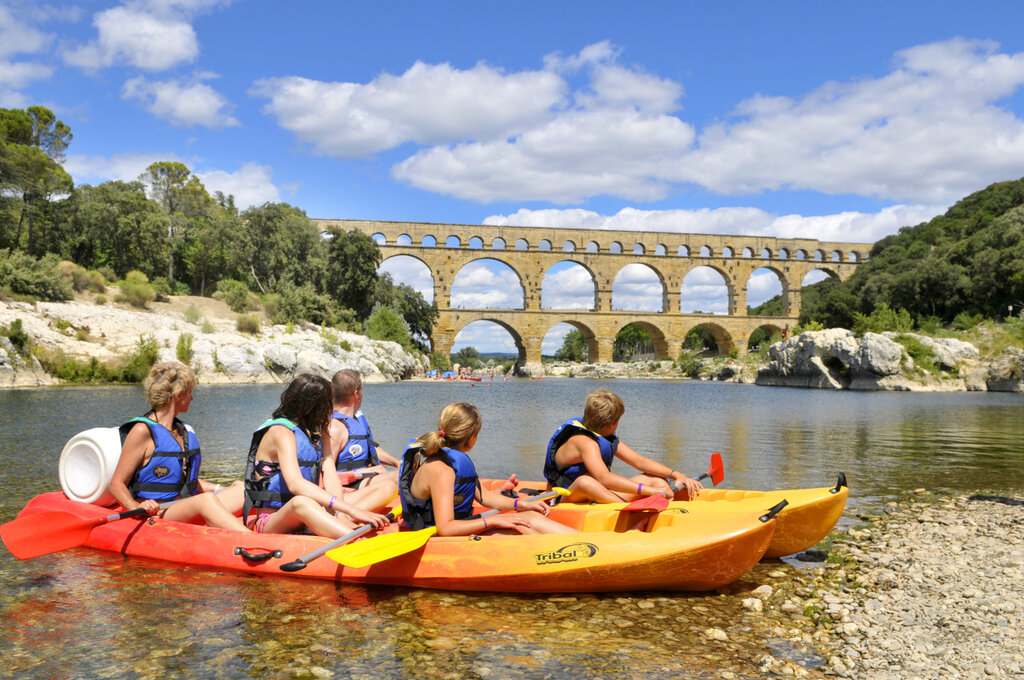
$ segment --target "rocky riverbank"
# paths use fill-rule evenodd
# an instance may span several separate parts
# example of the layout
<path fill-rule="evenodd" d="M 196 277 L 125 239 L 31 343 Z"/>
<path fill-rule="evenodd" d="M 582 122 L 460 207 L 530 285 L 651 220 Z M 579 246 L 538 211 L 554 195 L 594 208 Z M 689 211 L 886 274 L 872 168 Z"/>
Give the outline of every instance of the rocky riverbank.
<path fill-rule="evenodd" d="M 759 588 L 743 605 L 777 622 L 781 633 L 788 626 L 790 641 L 817 649 L 817 664 L 799 664 L 778 655 L 767 654 L 758 661 L 764 675 L 827 675 L 864 680 L 1003 678 L 1024 676 L 1024 551 L 1024 499 L 976 495 L 935 496 L 918 489 L 914 496 L 889 504 L 881 515 L 857 517 L 865 524 L 838 531 L 832 537 L 828 563 L 796 577 Z"/>
<path fill-rule="evenodd" d="M 180 344 L 188 345 L 192 365 L 202 383 L 284 383 L 302 371 L 330 375 L 342 368 L 357 368 L 368 382 L 394 381 L 414 375 L 427 359 L 422 355 L 405 351 L 398 343 L 372 340 L 360 335 L 307 324 L 287 326 L 263 324 L 255 334 L 237 331 L 236 316 L 224 303 L 208 298 L 183 296 L 152 304 L 149 311 L 109 303 L 99 304 L 87 298 L 65 303 L 38 302 L 34 303 L 0 301 L 0 325 L 9 327 L 17 318 L 33 346 L 83 361 L 117 362 L 136 350 L 141 338 L 152 337 L 157 344 L 160 359 L 177 359 Z M 35 356 L 18 351 L 9 338 L 0 336 L 0 387 L 52 385 L 61 382 L 44 370 Z"/>

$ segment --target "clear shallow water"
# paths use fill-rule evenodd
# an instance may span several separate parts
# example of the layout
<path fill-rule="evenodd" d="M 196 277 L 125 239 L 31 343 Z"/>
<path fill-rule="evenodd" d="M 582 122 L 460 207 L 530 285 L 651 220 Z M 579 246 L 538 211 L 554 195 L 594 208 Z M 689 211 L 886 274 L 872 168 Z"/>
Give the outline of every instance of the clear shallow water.
<path fill-rule="evenodd" d="M 752 674 L 768 634 L 751 624 L 736 628 L 738 602 L 711 595 L 645 594 L 572 598 L 479 595 L 344 586 L 287 579 L 225 575 L 78 550 L 21 562 L 0 550 L 0 652 L 14 677 L 326 677 L 542 677 L 548 674 L 581 677 L 626 677 L 666 671 L 679 677 L 705 677 L 725 667 Z M 440 408 L 451 400 L 478 404 L 486 422 L 473 456 L 482 475 L 539 478 L 546 441 L 559 422 L 581 413 L 584 396 L 599 385 L 620 393 L 628 406 L 618 434 L 635 449 L 694 475 L 706 468 L 711 451 L 723 453 L 729 488 L 787 488 L 830 485 L 845 470 L 852 489 L 848 510 L 876 508 L 901 491 L 921 487 L 1020 493 L 1024 486 L 1024 395 L 841 393 L 709 383 L 565 380 L 367 385 L 364 408 L 383 447 L 398 455 L 409 438 L 434 428 Z M 99 425 L 115 425 L 146 408 L 140 387 L 0 390 L 0 521 L 9 521 L 34 494 L 58 488 L 57 462 L 62 445 L 76 432 Z M 282 386 L 199 386 L 187 420 L 197 428 L 204 451 L 204 477 L 223 483 L 240 476 L 251 431 L 275 407 Z M 708 647 L 702 632 L 712 624 L 729 629 L 731 642 Z M 778 563 L 757 567 L 750 585 L 765 582 L 769 569 L 792 568 Z"/>

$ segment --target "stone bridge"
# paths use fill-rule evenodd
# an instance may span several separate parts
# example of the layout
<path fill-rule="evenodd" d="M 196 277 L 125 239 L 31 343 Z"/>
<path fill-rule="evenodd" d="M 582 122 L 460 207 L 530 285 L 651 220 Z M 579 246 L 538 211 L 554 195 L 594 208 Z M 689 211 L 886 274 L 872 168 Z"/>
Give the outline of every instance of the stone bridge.
<path fill-rule="evenodd" d="M 746 353 L 748 338 L 759 327 L 771 334 L 798 323 L 802 280 L 816 269 L 844 281 L 867 256 L 872 244 L 764 237 L 640 231 L 596 230 L 323 219 L 314 221 L 323 229 L 333 225 L 345 231 L 358 230 L 374 237 L 385 260 L 402 255 L 417 259 L 428 268 L 433 280 L 434 300 L 441 314 L 430 338 L 433 350 L 448 355 L 459 331 L 474 321 L 489 320 L 508 330 L 519 351 L 519 364 L 532 374 L 541 373 L 541 345 L 548 330 L 562 321 L 582 332 L 591 362 L 612 361 L 612 346 L 618 332 L 629 323 L 639 325 L 651 334 L 657 357 L 679 358 L 687 332 L 702 326 L 714 337 L 720 352 Z M 451 307 L 452 285 L 464 266 L 478 260 L 495 260 L 508 266 L 519 278 L 524 304 L 522 309 L 468 309 Z M 595 286 L 593 310 L 541 308 L 543 278 L 551 267 L 564 261 L 580 265 L 590 274 Z M 635 311 L 612 309 L 612 287 L 618 273 L 628 264 L 643 264 L 656 274 L 662 289 L 661 311 Z M 696 267 L 708 267 L 721 274 L 728 292 L 728 315 L 681 312 L 684 277 Z M 782 286 L 782 316 L 751 316 L 747 314 L 747 284 L 753 272 L 763 268 L 774 272 Z"/>

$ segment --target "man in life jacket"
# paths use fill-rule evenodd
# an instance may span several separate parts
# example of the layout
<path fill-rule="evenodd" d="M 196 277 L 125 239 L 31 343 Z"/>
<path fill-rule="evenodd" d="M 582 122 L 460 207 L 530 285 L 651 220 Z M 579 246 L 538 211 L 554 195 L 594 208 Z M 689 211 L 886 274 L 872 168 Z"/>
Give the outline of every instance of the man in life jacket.
<path fill-rule="evenodd" d="M 675 488 L 685 488 L 690 498 L 694 498 L 703 487 L 700 483 L 662 464 L 641 455 L 619 440 L 615 433 L 620 419 L 625 409 L 621 397 L 605 389 L 599 389 L 587 395 L 583 419 L 568 419 L 559 427 L 550 440 L 545 461 L 544 472 L 549 488 L 560 486 L 568 489 L 571 494 L 561 499 L 566 502 L 613 502 L 632 501 L 645 496 L 661 495 L 672 500 Z M 643 473 L 630 477 L 619 475 L 609 469 L 616 457 Z"/>
<path fill-rule="evenodd" d="M 348 485 L 352 490 L 382 483 L 397 483 L 397 469 L 399 461 L 382 449 L 373 439 L 373 435 L 365 415 L 360 410 L 363 398 L 363 386 L 360 372 L 350 369 L 344 369 L 337 372 L 332 379 L 333 414 L 329 431 L 331 444 L 338 453 L 336 465 L 338 472 L 358 471 L 363 477 Z"/>

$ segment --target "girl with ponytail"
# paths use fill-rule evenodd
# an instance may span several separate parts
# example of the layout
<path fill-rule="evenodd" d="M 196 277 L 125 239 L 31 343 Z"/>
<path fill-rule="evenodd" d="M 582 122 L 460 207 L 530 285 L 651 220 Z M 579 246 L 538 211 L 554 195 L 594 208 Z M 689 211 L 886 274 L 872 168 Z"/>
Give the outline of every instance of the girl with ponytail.
<path fill-rule="evenodd" d="M 456 536 L 485 533 L 574 533 L 572 529 L 547 518 L 549 506 L 542 502 L 511 499 L 497 492 L 481 489 L 474 464 L 467 454 L 475 446 L 482 424 L 482 418 L 478 409 L 471 403 L 451 403 L 443 409 L 438 421 L 438 429 L 427 433 L 412 441 L 404 452 L 399 470 L 399 486 L 405 522 L 414 530 L 436 525 L 439 536 Z M 474 499 L 485 506 L 514 512 L 485 518 L 473 514 Z"/>

